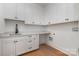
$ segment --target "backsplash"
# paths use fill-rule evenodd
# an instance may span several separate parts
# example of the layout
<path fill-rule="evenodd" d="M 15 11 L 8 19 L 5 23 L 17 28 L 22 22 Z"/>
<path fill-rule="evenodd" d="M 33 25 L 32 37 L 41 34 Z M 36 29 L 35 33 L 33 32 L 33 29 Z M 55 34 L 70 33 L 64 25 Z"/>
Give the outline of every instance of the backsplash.
<path fill-rule="evenodd" d="M 24 24 L 24 21 L 20 21 L 12 20 L 5 20 L 5 25 L 6 31 L 5 32 L 11 33 L 15 33 L 15 27 L 17 23 L 18 25 L 19 34 L 20 33 L 34 33 L 43 32 L 45 28 L 43 27 L 45 26 L 32 25 L 28 25 Z"/>

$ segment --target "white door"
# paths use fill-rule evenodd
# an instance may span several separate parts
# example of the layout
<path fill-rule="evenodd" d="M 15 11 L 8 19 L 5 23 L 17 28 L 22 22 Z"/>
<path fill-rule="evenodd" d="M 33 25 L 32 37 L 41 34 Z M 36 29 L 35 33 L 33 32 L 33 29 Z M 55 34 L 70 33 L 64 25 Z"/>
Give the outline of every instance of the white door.
<path fill-rule="evenodd" d="M 24 8 L 24 4 L 22 3 L 18 3 L 17 6 L 17 20 L 24 20 L 25 14 L 24 16 L 25 13 Z"/>
<path fill-rule="evenodd" d="M 3 49 L 2 50 L 2 55 L 5 56 L 14 56 L 15 54 L 15 46 L 14 39 L 10 38 L 6 38 L 8 39 L 3 39 L 2 42 L 3 47 L 2 45 Z"/>
<path fill-rule="evenodd" d="M 27 46 L 26 41 L 27 37 L 21 37 L 23 38 L 18 38 L 14 41 L 16 41 L 16 55 L 20 55 L 26 52 L 27 52 Z"/>
<path fill-rule="evenodd" d="M 4 6 L 4 18 L 13 19 L 17 18 L 16 17 L 16 3 L 5 3 Z"/>

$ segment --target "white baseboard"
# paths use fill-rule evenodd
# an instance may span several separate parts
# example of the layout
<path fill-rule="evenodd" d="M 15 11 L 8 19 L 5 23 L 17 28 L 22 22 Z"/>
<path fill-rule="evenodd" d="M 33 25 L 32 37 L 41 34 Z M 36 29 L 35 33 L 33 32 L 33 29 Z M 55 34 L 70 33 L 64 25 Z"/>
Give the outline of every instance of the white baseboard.
<path fill-rule="evenodd" d="M 70 56 L 76 56 L 75 52 L 73 53 L 70 52 L 72 51 L 67 51 L 67 50 L 60 47 L 54 44 L 52 45 L 46 44 L 49 46 L 55 48 L 60 51 Z"/>

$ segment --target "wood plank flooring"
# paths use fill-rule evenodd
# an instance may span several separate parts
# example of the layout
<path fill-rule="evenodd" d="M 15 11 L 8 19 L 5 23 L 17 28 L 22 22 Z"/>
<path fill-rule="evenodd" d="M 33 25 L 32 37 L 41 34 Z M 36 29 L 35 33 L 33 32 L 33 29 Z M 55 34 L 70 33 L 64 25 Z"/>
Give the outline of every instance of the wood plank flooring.
<path fill-rule="evenodd" d="M 40 45 L 40 48 L 34 51 L 29 52 L 22 55 L 23 56 L 69 56 L 60 51 L 54 48 L 52 48 L 44 44 L 45 45 Z"/>

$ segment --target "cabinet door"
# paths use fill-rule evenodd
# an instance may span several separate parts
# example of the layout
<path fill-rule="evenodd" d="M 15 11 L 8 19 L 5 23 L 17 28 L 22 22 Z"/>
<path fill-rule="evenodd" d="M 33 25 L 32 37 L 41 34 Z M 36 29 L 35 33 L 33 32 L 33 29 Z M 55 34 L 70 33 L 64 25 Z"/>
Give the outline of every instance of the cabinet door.
<path fill-rule="evenodd" d="M 75 2 L 74 7 L 74 20 L 79 20 L 79 3 L 76 4 Z"/>
<path fill-rule="evenodd" d="M 5 3 L 4 6 L 4 18 L 13 19 L 16 17 L 16 3 Z"/>
<path fill-rule="evenodd" d="M 29 39 L 27 41 L 27 52 L 34 50 L 39 48 L 39 39 L 37 37 L 39 36 L 35 35 L 30 35 Z"/>
<path fill-rule="evenodd" d="M 26 41 L 27 37 L 21 37 L 23 38 L 19 38 L 15 40 L 16 42 L 16 55 L 19 55 L 24 53 L 27 52 L 27 48 Z"/>
<path fill-rule="evenodd" d="M 34 36 L 32 35 L 28 35 L 27 44 L 27 52 L 34 50 Z"/>
<path fill-rule="evenodd" d="M 0 40 L 0 57 L 2 54 L 2 48 L 1 37 Z"/>
<path fill-rule="evenodd" d="M 24 16 L 25 13 L 24 8 L 24 4 L 22 3 L 18 3 L 17 6 L 17 20 L 24 20 L 25 14 Z"/>
<path fill-rule="evenodd" d="M 3 49 L 2 53 L 3 51 L 2 55 L 5 56 L 14 56 L 15 54 L 15 48 L 14 39 L 10 38 L 10 40 L 8 37 L 7 39 L 3 39 L 2 42 L 3 47 L 2 45 L 3 48 L 2 51 Z"/>
<path fill-rule="evenodd" d="M 0 33 L 4 33 L 4 24 L 3 13 L 3 5 L 4 4 L 0 3 Z"/>
<path fill-rule="evenodd" d="M 35 35 L 34 42 L 34 49 L 38 49 L 39 47 L 39 35 Z"/>
<path fill-rule="evenodd" d="M 28 35 L 27 44 L 27 45 L 34 44 L 34 36 L 32 35 Z"/>
<path fill-rule="evenodd" d="M 74 4 L 66 4 L 66 18 L 69 18 L 69 21 L 72 21 L 74 18 Z"/>

